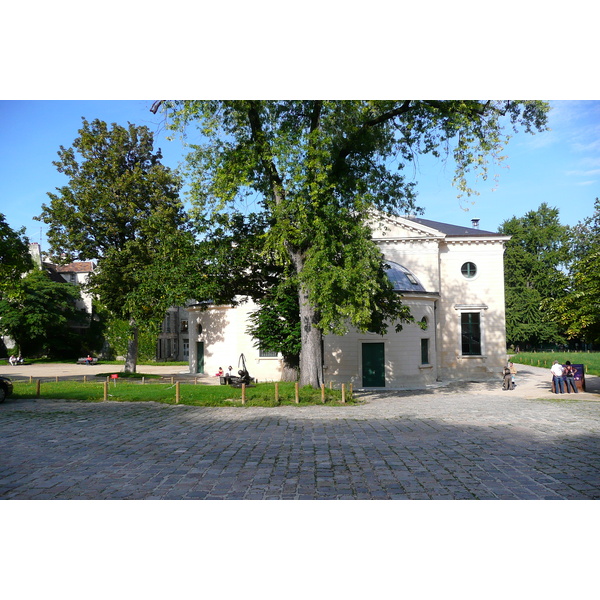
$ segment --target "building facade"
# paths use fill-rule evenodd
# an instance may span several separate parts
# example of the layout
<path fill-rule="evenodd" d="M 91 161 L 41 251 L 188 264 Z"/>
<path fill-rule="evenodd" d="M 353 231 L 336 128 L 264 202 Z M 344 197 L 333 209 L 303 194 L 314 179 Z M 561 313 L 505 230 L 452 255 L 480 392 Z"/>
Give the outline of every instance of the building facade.
<path fill-rule="evenodd" d="M 388 264 L 388 276 L 415 319 L 415 323 L 406 325 L 398 333 L 392 324 L 386 336 L 352 331 L 343 336 L 326 335 L 323 340 L 325 381 L 336 383 L 351 383 L 357 388 L 415 389 L 449 380 L 484 380 L 498 377 L 507 358 L 506 349 L 503 257 L 505 243 L 509 237 L 479 229 L 475 221 L 471 227 L 456 226 L 413 217 L 386 217 L 373 225 L 373 236 Z M 282 358 L 260 347 L 246 332 L 249 313 L 258 308 L 249 300 L 237 307 L 188 305 L 189 357 L 190 372 L 211 375 L 230 366 L 237 372 L 240 354 L 244 354 L 249 373 L 260 380 L 278 381 L 281 377 Z"/>

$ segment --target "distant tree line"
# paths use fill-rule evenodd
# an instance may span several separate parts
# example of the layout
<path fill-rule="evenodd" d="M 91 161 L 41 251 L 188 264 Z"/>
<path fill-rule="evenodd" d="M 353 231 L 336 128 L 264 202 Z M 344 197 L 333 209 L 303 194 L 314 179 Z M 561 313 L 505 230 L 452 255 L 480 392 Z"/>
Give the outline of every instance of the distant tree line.
<path fill-rule="evenodd" d="M 593 215 L 584 219 L 574 226 L 561 226 L 558 209 L 549 207 L 547 203 L 521 217 L 514 217 L 503 222 L 499 229 L 500 233 L 512 236 L 505 251 L 505 287 L 507 343 L 514 348 L 544 348 L 569 345 L 574 349 L 590 348 L 600 343 L 600 201 L 596 197 Z"/>

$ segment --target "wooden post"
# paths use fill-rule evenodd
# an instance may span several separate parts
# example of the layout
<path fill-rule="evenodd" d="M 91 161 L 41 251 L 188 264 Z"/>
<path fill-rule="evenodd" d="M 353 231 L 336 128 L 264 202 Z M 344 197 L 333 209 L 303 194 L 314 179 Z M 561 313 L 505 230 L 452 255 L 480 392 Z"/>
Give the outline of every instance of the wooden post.
<path fill-rule="evenodd" d="M 56 384 L 57 383 L 59 382 L 59 378 L 57 374 L 55 378 L 55 380 Z"/>
<path fill-rule="evenodd" d="M 145 383 L 145 377 L 143 376 L 141 382 L 143 386 Z"/>
<path fill-rule="evenodd" d="M 196 386 L 198 382 L 198 378 L 196 376 L 194 379 L 194 383 Z"/>
<path fill-rule="evenodd" d="M 330 381 L 329 388 L 331 390 L 334 388 L 332 387 L 333 385 L 332 381 Z"/>
<path fill-rule="evenodd" d="M 175 385 L 176 393 L 176 404 L 178 404 L 180 400 L 180 383 L 178 380 Z"/>
<path fill-rule="evenodd" d="M 171 380 L 171 385 L 175 384 L 174 383 L 174 378 L 172 375 Z"/>
<path fill-rule="evenodd" d="M 242 383 L 242 404 L 245 405 L 246 401 L 246 384 L 244 383 Z"/>
<path fill-rule="evenodd" d="M 36 383 L 36 397 L 38 397 L 39 398 L 41 394 L 41 381 L 39 378 Z"/>
<path fill-rule="evenodd" d="M 325 403 L 325 384 L 321 384 L 321 395 L 322 403 Z"/>
<path fill-rule="evenodd" d="M 275 403 L 279 404 L 279 384 L 277 381 L 275 384 Z"/>
<path fill-rule="evenodd" d="M 345 388 L 345 384 L 342 384 L 341 388 L 342 392 L 342 403 L 345 403 L 345 394 L 346 390 Z"/>
<path fill-rule="evenodd" d="M 299 384 L 297 381 L 295 384 L 295 401 L 298 405 L 299 403 Z"/>
<path fill-rule="evenodd" d="M 349 388 L 349 392 L 351 399 L 353 396 L 353 383 L 350 383 Z"/>
<path fill-rule="evenodd" d="M 30 374 L 29 381 L 30 384 L 33 383 L 33 378 Z"/>
<path fill-rule="evenodd" d="M 103 391 L 103 400 L 106 401 L 108 400 L 108 385 L 109 387 L 108 379 L 103 385 L 104 390 Z"/>
<path fill-rule="evenodd" d="M 84 375 L 84 383 L 87 383 L 87 375 Z"/>

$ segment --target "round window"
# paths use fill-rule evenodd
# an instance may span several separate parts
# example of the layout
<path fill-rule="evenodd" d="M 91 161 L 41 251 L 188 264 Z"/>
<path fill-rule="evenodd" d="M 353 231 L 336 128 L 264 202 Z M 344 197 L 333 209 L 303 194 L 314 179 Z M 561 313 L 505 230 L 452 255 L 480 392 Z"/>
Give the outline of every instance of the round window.
<path fill-rule="evenodd" d="M 461 270 L 462 275 L 466 278 L 474 278 L 477 272 L 477 268 L 475 264 L 471 262 L 467 262 L 462 265 Z"/>

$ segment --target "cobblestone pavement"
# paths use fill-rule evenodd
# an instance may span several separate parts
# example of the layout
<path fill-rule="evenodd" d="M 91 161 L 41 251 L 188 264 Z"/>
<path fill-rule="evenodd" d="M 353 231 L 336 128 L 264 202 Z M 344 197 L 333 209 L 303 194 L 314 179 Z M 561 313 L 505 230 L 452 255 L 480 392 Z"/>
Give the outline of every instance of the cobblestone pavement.
<path fill-rule="evenodd" d="M 0 499 L 600 499 L 600 403 L 589 398 L 592 394 L 537 400 L 481 384 L 460 390 L 450 387 L 428 392 L 396 392 L 365 397 L 365 404 L 341 407 L 207 408 L 146 403 L 93 403 L 41 400 L 7 400 L 0 408 Z"/>

